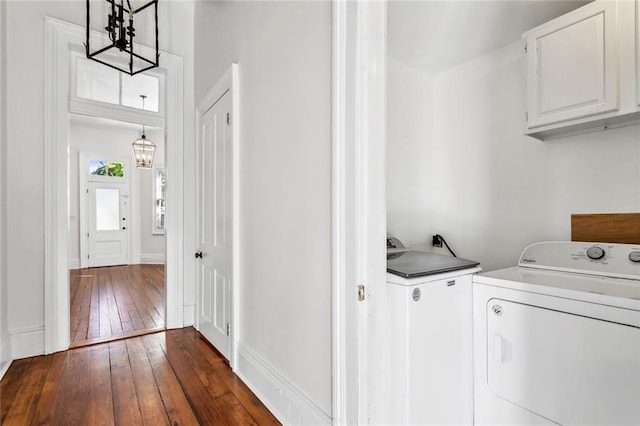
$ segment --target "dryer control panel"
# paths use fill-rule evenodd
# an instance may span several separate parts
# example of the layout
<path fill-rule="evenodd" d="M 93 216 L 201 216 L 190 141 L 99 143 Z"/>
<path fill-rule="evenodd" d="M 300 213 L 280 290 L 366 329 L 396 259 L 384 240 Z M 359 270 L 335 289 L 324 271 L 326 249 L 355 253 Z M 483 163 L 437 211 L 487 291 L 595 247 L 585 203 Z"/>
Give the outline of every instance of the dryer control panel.
<path fill-rule="evenodd" d="M 529 246 L 523 251 L 518 265 L 524 267 L 557 271 L 570 272 L 611 277 L 626 278 L 640 280 L 640 245 L 608 243 L 573 242 L 556 241 L 535 243 Z"/>

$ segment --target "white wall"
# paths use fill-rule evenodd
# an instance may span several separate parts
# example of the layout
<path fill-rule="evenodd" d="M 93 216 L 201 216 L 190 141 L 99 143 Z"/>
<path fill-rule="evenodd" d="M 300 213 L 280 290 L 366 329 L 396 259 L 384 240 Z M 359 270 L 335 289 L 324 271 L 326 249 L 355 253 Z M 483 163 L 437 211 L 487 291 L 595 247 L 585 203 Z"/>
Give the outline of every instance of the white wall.
<path fill-rule="evenodd" d="M 28 341 L 28 347 L 20 349 L 20 353 L 32 353 L 33 348 L 42 348 L 42 333 L 44 322 L 44 223 L 43 128 L 44 16 L 51 16 L 84 26 L 85 3 L 79 0 L 69 1 L 7 1 L 7 165 L 6 174 L 12 178 L 7 184 L 7 223 L 8 325 L 13 339 L 23 335 Z M 189 30 L 193 21 L 193 3 L 185 1 L 160 2 L 160 48 L 185 58 L 185 152 L 185 161 L 193 161 L 193 34 Z M 185 256 L 184 305 L 195 303 L 193 276 L 195 272 L 192 253 Z M 185 221 L 185 244 L 194 242 L 193 221 Z M 187 193 L 183 209 L 193 209 L 192 195 Z M 184 184 L 190 192 L 193 187 L 193 177 L 187 173 Z"/>
<path fill-rule="evenodd" d="M 479 260 L 486 271 L 514 265 L 525 246 L 536 241 L 570 239 L 570 214 L 575 213 L 632 212 L 640 209 L 640 150 L 639 127 L 630 127 L 543 142 L 522 135 L 522 126 L 524 98 L 523 55 L 520 42 L 516 42 L 434 77 L 431 91 L 416 87 L 427 96 L 433 92 L 434 112 L 432 116 L 431 144 L 428 150 L 430 177 L 423 180 L 417 196 L 422 197 L 426 192 L 430 201 L 430 225 L 433 232 L 442 234 L 459 256 Z M 388 198 L 394 205 L 388 211 L 397 212 L 413 206 L 413 194 Z M 390 139 L 387 149 L 391 152 L 401 149 L 395 141 Z M 389 174 L 402 172 L 397 164 L 390 163 Z M 397 217 L 389 216 L 389 224 L 404 220 L 402 214 Z M 417 233 L 423 233 L 421 225 L 417 221 L 412 225 Z"/>
<path fill-rule="evenodd" d="M 7 182 L 6 165 L 6 68 L 6 3 L 0 0 L 0 378 L 1 378 L 11 356 L 8 326 L 8 302 L 7 293 L 8 287 L 6 261 L 7 246 L 6 241 L 6 186 Z"/>
<path fill-rule="evenodd" d="M 80 226 L 81 220 L 79 200 L 79 181 L 85 177 L 79 170 L 79 152 L 104 154 L 111 157 L 106 159 L 125 158 L 129 160 L 129 169 L 132 173 L 131 188 L 130 221 L 133 252 L 132 263 L 145 263 L 144 259 L 157 258 L 164 260 L 164 235 L 152 235 L 152 170 L 135 168 L 130 144 L 141 134 L 141 126 L 107 120 L 101 120 L 84 117 L 72 116 L 70 129 L 69 148 L 69 162 L 70 184 L 69 192 L 70 218 L 70 259 L 71 267 L 79 267 L 80 259 Z M 164 132 L 160 129 L 146 128 L 146 137 L 156 144 L 155 164 L 163 165 L 164 156 Z"/>
<path fill-rule="evenodd" d="M 319 421 L 329 421 L 331 410 L 331 131 L 331 66 L 332 10 L 330 2 L 196 2 L 195 21 L 195 86 L 197 95 L 202 97 L 233 61 L 239 63 L 240 85 L 240 199 L 241 209 L 240 358 L 238 371 L 275 414 L 286 423 L 311 423 L 302 411 L 317 411 Z M 297 405 L 292 401 L 299 397 L 303 402 Z"/>
<path fill-rule="evenodd" d="M 400 239 L 404 244 L 413 249 L 422 250 L 429 250 L 433 231 L 432 194 L 424 189 L 433 182 L 433 171 L 431 167 L 431 153 L 434 143 L 432 135 L 434 109 L 433 104 L 433 78 L 425 73 L 391 57 L 387 57 L 387 148 L 386 157 L 388 173 L 386 175 L 387 201 L 387 233 Z"/>

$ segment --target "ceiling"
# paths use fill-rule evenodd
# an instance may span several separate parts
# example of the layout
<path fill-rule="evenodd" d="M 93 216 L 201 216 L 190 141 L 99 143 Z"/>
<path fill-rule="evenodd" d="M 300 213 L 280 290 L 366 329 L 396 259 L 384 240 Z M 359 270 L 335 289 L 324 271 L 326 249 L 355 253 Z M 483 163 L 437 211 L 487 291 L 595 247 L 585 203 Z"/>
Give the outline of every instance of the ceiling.
<path fill-rule="evenodd" d="M 519 39 L 525 31 L 587 3 L 592 0 L 503 0 L 499 1 L 491 0 L 460 1 L 456 0 L 423 1 L 388 0 L 388 55 L 409 65 L 433 74 L 440 72 L 494 50 Z"/>

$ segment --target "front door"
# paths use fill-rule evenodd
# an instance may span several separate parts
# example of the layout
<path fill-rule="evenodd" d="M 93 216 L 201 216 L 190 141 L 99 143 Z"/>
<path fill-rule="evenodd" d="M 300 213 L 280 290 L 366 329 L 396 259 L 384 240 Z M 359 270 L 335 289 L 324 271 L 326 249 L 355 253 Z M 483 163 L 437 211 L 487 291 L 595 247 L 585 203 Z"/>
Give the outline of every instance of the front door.
<path fill-rule="evenodd" d="M 128 195 L 126 183 L 95 182 L 87 182 L 88 239 L 88 267 L 95 267 L 128 264 L 128 237 L 129 233 L 128 212 Z"/>
<path fill-rule="evenodd" d="M 231 105 L 231 93 L 227 91 L 200 117 L 198 153 L 198 212 L 197 225 L 199 251 L 195 254 L 199 259 L 197 279 L 199 290 L 198 328 L 202 335 L 228 359 L 230 355 L 231 304 L 233 231 L 233 139 L 230 119 Z"/>

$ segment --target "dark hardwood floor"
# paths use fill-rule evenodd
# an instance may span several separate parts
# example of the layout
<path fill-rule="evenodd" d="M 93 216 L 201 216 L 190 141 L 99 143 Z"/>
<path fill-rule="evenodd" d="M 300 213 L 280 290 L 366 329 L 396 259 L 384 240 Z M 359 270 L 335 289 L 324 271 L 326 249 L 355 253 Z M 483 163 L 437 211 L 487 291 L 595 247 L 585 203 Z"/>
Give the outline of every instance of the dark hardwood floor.
<path fill-rule="evenodd" d="M 0 383 L 0 424 L 8 426 L 19 425 L 199 425 L 260 425 L 279 424 L 277 420 L 236 375 L 232 373 L 226 361 L 202 339 L 197 331 L 191 328 L 172 330 L 64 351 L 51 355 L 15 360 Z"/>
<path fill-rule="evenodd" d="M 165 288 L 164 265 L 139 264 L 132 265 L 77 269 L 70 272 L 70 295 L 71 301 L 70 333 L 71 347 L 79 346 L 147 333 L 164 329 L 165 325 Z"/>

